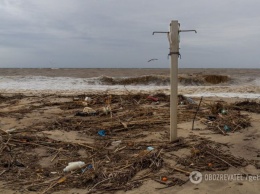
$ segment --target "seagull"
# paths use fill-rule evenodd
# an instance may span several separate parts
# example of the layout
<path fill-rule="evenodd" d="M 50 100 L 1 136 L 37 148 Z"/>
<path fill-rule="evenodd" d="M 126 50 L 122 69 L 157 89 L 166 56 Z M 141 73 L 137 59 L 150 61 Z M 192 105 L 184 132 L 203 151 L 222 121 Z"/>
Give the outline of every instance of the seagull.
<path fill-rule="evenodd" d="M 150 62 L 155 60 L 159 60 L 157 59 L 153 58 L 155 59 L 151 59 L 146 62 Z"/>

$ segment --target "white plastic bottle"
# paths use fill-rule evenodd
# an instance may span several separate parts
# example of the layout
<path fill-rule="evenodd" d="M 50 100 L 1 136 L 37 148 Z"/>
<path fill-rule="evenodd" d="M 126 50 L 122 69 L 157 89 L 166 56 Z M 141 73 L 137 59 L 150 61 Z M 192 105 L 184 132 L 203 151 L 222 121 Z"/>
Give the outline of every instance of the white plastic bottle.
<path fill-rule="evenodd" d="M 75 162 L 71 162 L 67 164 L 69 165 L 67 166 L 62 170 L 65 172 L 67 172 L 75 170 L 81 168 L 85 166 L 85 162 L 79 161 Z"/>

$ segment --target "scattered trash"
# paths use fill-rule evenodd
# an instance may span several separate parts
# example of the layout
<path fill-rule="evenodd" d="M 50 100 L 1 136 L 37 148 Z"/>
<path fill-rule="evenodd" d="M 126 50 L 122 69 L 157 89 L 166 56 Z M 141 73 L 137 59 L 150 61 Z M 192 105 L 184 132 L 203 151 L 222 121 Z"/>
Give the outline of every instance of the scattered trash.
<path fill-rule="evenodd" d="M 161 180 L 165 182 L 169 180 L 168 179 L 167 177 L 162 177 Z"/>
<path fill-rule="evenodd" d="M 105 106 L 107 107 L 103 107 L 102 111 L 103 109 L 103 113 L 107 114 L 106 115 L 110 113 L 111 111 L 111 107 L 109 106 Z"/>
<path fill-rule="evenodd" d="M 89 107 L 85 107 L 83 110 L 84 113 L 92 114 L 96 114 L 96 111 L 93 109 Z"/>
<path fill-rule="evenodd" d="M 230 130 L 230 128 L 226 125 L 224 125 L 224 130 L 227 132 L 231 131 Z"/>
<path fill-rule="evenodd" d="M 93 168 L 92 164 L 89 164 L 89 166 L 88 164 L 86 168 L 82 170 L 82 174 L 83 173 L 88 170 L 93 169 Z"/>
<path fill-rule="evenodd" d="M 93 168 L 92 164 L 90 164 L 87 166 L 88 169 L 92 169 Z"/>
<path fill-rule="evenodd" d="M 226 115 L 227 114 L 227 110 L 223 109 L 221 110 L 221 114 Z"/>
<path fill-rule="evenodd" d="M 89 116 L 89 115 L 93 116 L 97 115 L 97 111 L 96 111 L 93 109 L 89 107 L 86 107 L 82 110 L 84 111 L 80 111 L 76 112 L 75 116 Z"/>
<path fill-rule="evenodd" d="M 157 102 L 158 100 L 159 99 L 151 96 L 148 96 L 147 99 L 152 100 L 152 101 Z"/>
<path fill-rule="evenodd" d="M 79 169 L 85 166 L 85 162 L 79 161 L 75 162 L 71 162 L 67 164 L 69 165 L 67 166 L 62 170 L 65 172 L 73 171 L 74 170 Z"/>
<path fill-rule="evenodd" d="M 93 100 L 89 97 L 85 97 L 85 101 L 88 103 L 91 103 L 92 101 Z"/>
<path fill-rule="evenodd" d="M 77 97 L 75 97 L 74 96 L 73 101 L 79 101 L 81 99 Z"/>
<path fill-rule="evenodd" d="M 7 133 L 11 133 L 16 131 L 16 128 L 14 128 L 6 130 Z"/>
<path fill-rule="evenodd" d="M 66 178 L 65 176 L 61 178 L 56 182 L 58 183 L 62 183 L 67 180 L 67 176 Z"/>
<path fill-rule="evenodd" d="M 121 144 L 122 142 L 122 140 L 117 140 L 119 141 L 114 141 L 110 144 L 113 146 L 117 146 Z"/>
<path fill-rule="evenodd" d="M 186 97 L 186 100 L 191 104 L 196 104 L 196 102 L 192 99 L 188 97 Z"/>
<path fill-rule="evenodd" d="M 98 133 L 99 135 L 104 137 L 105 135 L 106 137 L 106 131 L 105 130 L 102 130 L 98 131 Z"/>
<path fill-rule="evenodd" d="M 148 149 L 146 150 L 150 151 L 154 150 L 154 148 L 150 146 L 146 148 Z"/>

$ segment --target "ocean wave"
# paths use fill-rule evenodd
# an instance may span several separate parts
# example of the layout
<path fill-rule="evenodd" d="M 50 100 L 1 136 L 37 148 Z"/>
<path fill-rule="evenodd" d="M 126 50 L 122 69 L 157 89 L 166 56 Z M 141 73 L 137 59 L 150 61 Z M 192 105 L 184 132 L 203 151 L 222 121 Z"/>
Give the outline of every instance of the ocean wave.
<path fill-rule="evenodd" d="M 96 80 L 98 84 L 105 85 L 149 85 L 162 86 L 166 86 L 170 85 L 170 77 L 168 76 L 156 75 L 144 75 L 146 76 L 132 77 L 114 77 L 102 76 L 97 78 Z M 195 76 L 189 75 L 181 75 L 183 76 L 178 76 L 178 80 L 180 85 L 187 86 L 192 86 L 196 85 L 198 86 L 202 85 L 206 85 L 225 84 L 232 83 L 232 79 L 228 76 L 222 75 L 193 75 Z M 92 79 L 92 85 L 93 83 L 94 79 L 93 81 Z"/>

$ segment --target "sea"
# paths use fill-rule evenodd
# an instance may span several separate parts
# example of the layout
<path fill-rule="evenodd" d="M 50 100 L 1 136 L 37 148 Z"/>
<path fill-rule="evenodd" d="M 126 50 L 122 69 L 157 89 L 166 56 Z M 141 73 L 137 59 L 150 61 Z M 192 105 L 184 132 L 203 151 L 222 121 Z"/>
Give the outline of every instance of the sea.
<path fill-rule="evenodd" d="M 22 68 L 0 68 L 0 90 L 1 94 L 19 93 L 30 94 L 77 94 L 100 93 L 120 94 L 129 93 L 148 93 L 152 94 L 160 92 L 161 93 L 170 94 L 170 69 L 166 68 L 151 69 L 147 68 L 117 68 L 115 69 L 107 68 Z M 254 99 L 260 99 L 260 69 L 241 69 L 207 68 L 203 69 L 197 68 L 181 68 L 178 72 L 178 93 L 184 95 L 192 97 L 230 97 Z"/>

